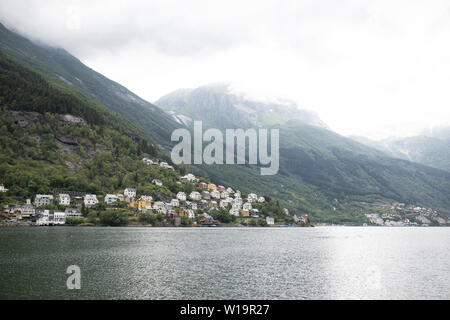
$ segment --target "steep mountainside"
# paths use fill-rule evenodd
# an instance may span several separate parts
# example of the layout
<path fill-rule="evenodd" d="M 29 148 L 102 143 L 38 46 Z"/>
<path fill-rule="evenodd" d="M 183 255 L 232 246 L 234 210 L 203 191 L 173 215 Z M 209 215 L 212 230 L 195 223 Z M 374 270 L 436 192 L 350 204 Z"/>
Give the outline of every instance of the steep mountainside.
<path fill-rule="evenodd" d="M 164 146 L 170 141 L 170 134 L 178 124 L 157 107 L 142 99 L 124 87 L 89 68 L 64 50 L 35 44 L 27 39 L 7 29 L 0 23 L 0 49 L 31 68 L 57 78 L 83 93 L 96 99 L 111 110 L 121 115 L 134 123 L 158 143 Z"/>
<path fill-rule="evenodd" d="M 207 126 L 221 128 L 231 128 L 254 127 L 265 125 L 269 125 L 282 124 L 289 120 L 296 120 L 302 123 L 313 125 L 325 128 L 327 127 L 322 121 L 314 112 L 306 110 L 300 110 L 294 102 L 288 101 L 268 102 L 256 101 L 251 99 L 240 93 L 233 92 L 229 84 L 219 84 L 204 86 L 194 89 L 181 89 L 168 94 L 158 100 L 155 104 L 165 110 L 174 117 L 177 122 L 189 125 L 192 120 L 203 120 Z"/>
<path fill-rule="evenodd" d="M 376 150 L 317 126 L 309 125 L 297 120 L 286 120 L 274 126 L 280 129 L 280 172 L 274 176 L 259 176 L 259 170 L 253 166 L 222 165 L 218 166 L 201 166 L 209 175 L 228 183 L 238 183 L 243 189 L 254 188 L 263 192 L 283 199 L 286 206 L 292 209 L 305 211 L 330 221 L 330 217 L 340 217 L 344 219 L 352 219 L 347 215 L 353 211 L 355 202 L 380 200 L 385 201 L 393 200 L 407 203 L 427 205 L 448 211 L 450 204 L 448 193 L 450 189 L 450 174 L 445 172 L 407 161 L 392 158 Z M 228 103 L 233 99 L 233 94 L 227 98 L 223 89 L 218 97 L 216 87 L 211 87 L 211 93 L 207 93 L 209 87 L 202 87 L 199 94 L 195 94 L 195 104 L 187 103 L 192 98 L 186 98 L 192 91 L 183 90 L 160 99 L 157 103 L 162 103 L 166 110 L 173 110 L 190 118 L 224 129 L 241 125 L 246 128 L 255 126 L 247 118 L 243 121 L 236 120 L 238 125 L 232 126 L 234 106 Z M 201 106 L 199 113 L 195 106 Z M 205 101 L 200 100 L 205 96 Z"/>
<path fill-rule="evenodd" d="M 373 141 L 366 138 L 352 136 L 351 138 L 366 145 L 377 149 L 383 152 L 387 155 L 398 158 L 415 162 L 439 169 L 445 170 L 450 172 L 450 140 L 426 136 L 419 136 L 404 138 L 392 139 L 388 139 L 380 141 Z"/>
<path fill-rule="evenodd" d="M 38 193 L 47 193 L 54 189 L 75 190 L 103 194 L 131 185 L 137 185 L 138 179 L 146 177 L 141 159 L 145 156 L 158 156 L 158 149 L 146 135 L 129 122 L 106 108 L 80 99 L 75 96 L 54 88 L 40 75 L 8 58 L 0 52 L 0 151 L 0 180 L 8 186 L 13 197 L 28 197 Z"/>

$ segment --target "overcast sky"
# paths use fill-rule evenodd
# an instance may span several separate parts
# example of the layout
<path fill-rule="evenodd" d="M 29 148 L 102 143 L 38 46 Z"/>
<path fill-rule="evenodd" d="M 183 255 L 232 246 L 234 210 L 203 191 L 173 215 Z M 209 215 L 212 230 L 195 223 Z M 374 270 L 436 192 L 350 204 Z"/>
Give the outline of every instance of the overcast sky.
<path fill-rule="evenodd" d="M 193 87 L 216 82 L 229 81 L 253 95 L 264 97 L 281 97 L 295 100 L 302 108 L 315 110 L 332 129 L 344 135 L 357 134 L 377 138 L 393 135 L 402 136 L 414 134 L 419 129 L 450 122 L 450 1 L 396 1 L 343 1 L 330 0 L 296 1 L 191 0 L 187 1 L 116 1 L 0 0 L 0 21 L 26 35 L 65 48 L 93 69 L 122 84 L 140 96 L 152 102 L 170 91 L 184 87 Z"/>

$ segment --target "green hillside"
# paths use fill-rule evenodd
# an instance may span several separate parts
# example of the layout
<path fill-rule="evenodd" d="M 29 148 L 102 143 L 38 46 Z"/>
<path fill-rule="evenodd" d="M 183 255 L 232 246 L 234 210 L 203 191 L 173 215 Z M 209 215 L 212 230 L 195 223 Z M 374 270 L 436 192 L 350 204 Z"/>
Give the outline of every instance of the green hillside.
<path fill-rule="evenodd" d="M 142 99 L 124 87 L 89 68 L 67 52 L 61 49 L 37 45 L 25 38 L 7 29 L 0 22 L 0 49 L 17 60 L 33 69 L 61 80 L 73 88 L 90 97 L 97 99 L 100 103 L 134 123 L 159 144 L 165 146 L 170 142 L 170 134 L 178 125 L 171 117 L 155 106 Z"/>

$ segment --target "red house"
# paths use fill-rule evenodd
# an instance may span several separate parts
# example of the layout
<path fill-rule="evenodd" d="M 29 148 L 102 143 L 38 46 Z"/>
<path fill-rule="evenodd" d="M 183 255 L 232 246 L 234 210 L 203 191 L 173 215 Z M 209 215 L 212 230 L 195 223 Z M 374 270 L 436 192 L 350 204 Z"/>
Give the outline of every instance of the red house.
<path fill-rule="evenodd" d="M 198 187 L 202 189 L 207 189 L 208 185 L 206 183 L 202 182 L 200 183 L 199 183 Z"/>

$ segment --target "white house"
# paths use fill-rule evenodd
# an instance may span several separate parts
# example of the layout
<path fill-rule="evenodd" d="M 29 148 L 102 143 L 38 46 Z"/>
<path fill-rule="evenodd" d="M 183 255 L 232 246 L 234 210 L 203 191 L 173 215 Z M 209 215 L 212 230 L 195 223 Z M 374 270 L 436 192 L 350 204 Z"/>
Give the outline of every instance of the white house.
<path fill-rule="evenodd" d="M 188 209 L 184 211 L 187 213 L 188 217 L 188 218 L 193 219 L 195 218 L 195 214 L 193 210 L 192 209 Z"/>
<path fill-rule="evenodd" d="M 92 194 L 86 194 L 84 198 L 84 203 L 85 207 L 90 208 L 94 206 L 99 202 L 96 195 Z"/>
<path fill-rule="evenodd" d="M 213 198 L 218 199 L 220 199 L 221 196 L 220 191 L 216 190 L 214 190 L 210 192 L 210 196 Z"/>
<path fill-rule="evenodd" d="M 75 208 L 66 208 L 65 210 L 66 218 L 69 217 L 80 217 L 82 215 L 80 210 Z"/>
<path fill-rule="evenodd" d="M 111 204 L 116 202 L 119 201 L 119 197 L 118 199 L 117 195 L 113 194 L 107 194 L 104 198 L 104 202 L 107 204 Z"/>
<path fill-rule="evenodd" d="M 245 204 L 244 202 L 242 209 L 245 211 L 250 211 L 252 208 L 252 204 L 250 202 L 246 202 Z"/>
<path fill-rule="evenodd" d="M 135 198 L 136 196 L 136 189 L 134 188 L 126 188 L 124 191 L 124 195 L 129 198 Z"/>
<path fill-rule="evenodd" d="M 160 201 L 156 201 L 156 203 L 155 201 L 152 207 L 154 208 L 152 209 L 158 210 L 164 208 L 164 202 Z"/>
<path fill-rule="evenodd" d="M 234 193 L 233 189 L 229 187 L 225 190 L 230 194 Z"/>
<path fill-rule="evenodd" d="M 201 195 L 203 199 L 208 200 L 211 198 L 211 194 L 207 191 L 202 191 Z"/>
<path fill-rule="evenodd" d="M 61 205 L 69 206 L 70 204 L 70 196 L 67 194 L 59 194 L 58 197 L 58 203 Z"/>
<path fill-rule="evenodd" d="M 221 208 L 225 208 L 229 206 L 230 204 L 230 202 L 226 200 L 221 200 L 219 204 L 219 205 Z"/>
<path fill-rule="evenodd" d="M 178 192 L 176 197 L 177 197 L 178 200 L 182 201 L 186 201 L 186 195 L 185 193 L 180 191 L 181 192 Z"/>
<path fill-rule="evenodd" d="M 194 191 L 190 193 L 190 198 L 193 200 L 197 201 L 201 200 L 201 194 L 199 193 L 200 192 Z"/>
<path fill-rule="evenodd" d="M 241 198 L 235 198 L 234 200 L 233 198 L 232 204 L 240 207 L 242 205 L 243 201 Z"/>
<path fill-rule="evenodd" d="M 179 207 L 179 200 L 177 199 L 172 199 L 170 203 L 171 206 L 174 207 Z"/>
<path fill-rule="evenodd" d="M 266 217 L 266 221 L 268 225 L 274 225 L 274 218 L 272 217 L 268 217 L 270 216 Z"/>
<path fill-rule="evenodd" d="M 49 195 L 37 194 L 35 198 L 35 206 L 38 207 L 42 206 L 47 205 L 53 204 L 53 195 Z"/>
<path fill-rule="evenodd" d="M 193 202 L 191 202 L 188 207 L 193 210 L 197 210 L 197 203 Z"/>
<path fill-rule="evenodd" d="M 53 216 L 53 223 L 56 224 L 65 224 L 66 214 L 65 212 L 58 211 L 54 211 Z"/>
<path fill-rule="evenodd" d="M 189 182 L 194 183 L 199 181 L 199 179 L 195 177 L 196 176 L 190 173 L 189 173 L 186 175 L 181 177 L 180 180 L 184 182 Z"/>
<path fill-rule="evenodd" d="M 252 193 L 250 193 L 249 195 L 248 193 L 247 201 L 251 203 L 255 201 L 257 201 L 258 198 L 256 194 Z"/>
<path fill-rule="evenodd" d="M 225 199 L 229 197 L 229 193 L 226 191 L 224 191 L 220 193 L 220 197 L 221 199 Z"/>
<path fill-rule="evenodd" d="M 5 188 L 3 184 L 0 184 L 0 192 L 6 192 L 9 190 Z"/>
<path fill-rule="evenodd" d="M 265 198 L 261 196 L 261 197 L 258 198 L 258 202 L 260 203 L 264 203 L 265 202 Z"/>
<path fill-rule="evenodd" d="M 42 226 L 40 225 L 48 225 L 49 223 L 49 210 L 40 210 L 36 212 L 38 213 L 37 214 L 36 225 Z"/>
<path fill-rule="evenodd" d="M 142 200 L 146 202 L 151 202 L 153 201 L 153 197 L 151 196 L 145 195 L 141 195 L 140 200 Z"/>

